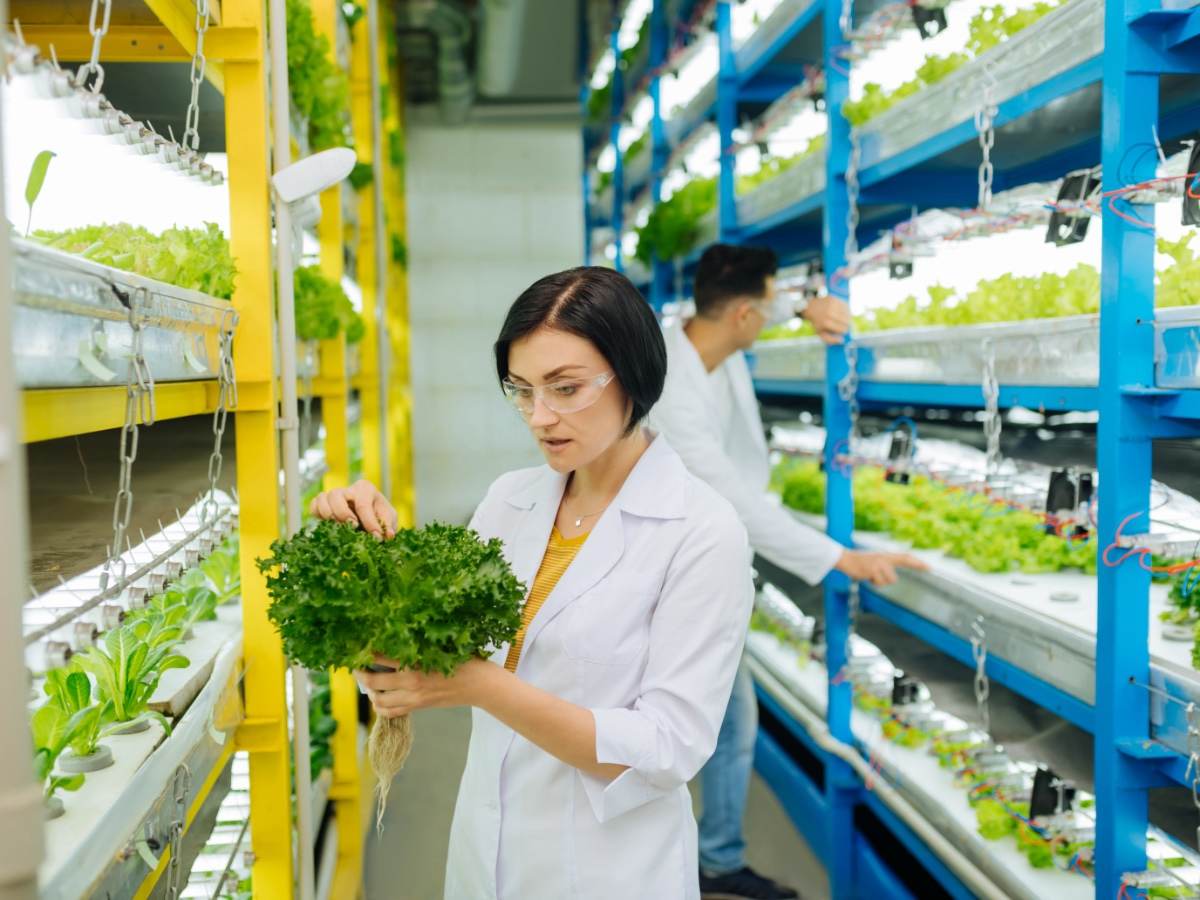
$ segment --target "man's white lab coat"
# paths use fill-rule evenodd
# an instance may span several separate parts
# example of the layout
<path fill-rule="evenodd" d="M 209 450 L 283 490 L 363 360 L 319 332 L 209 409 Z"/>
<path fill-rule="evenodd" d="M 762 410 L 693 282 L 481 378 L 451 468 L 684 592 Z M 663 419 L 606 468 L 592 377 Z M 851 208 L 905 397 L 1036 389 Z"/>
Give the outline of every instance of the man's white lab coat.
<path fill-rule="evenodd" d="M 665 436 L 692 473 L 713 487 L 734 506 L 747 530 L 753 550 L 771 562 L 814 584 L 823 580 L 845 549 L 827 536 L 798 522 L 768 492 L 770 472 L 767 444 L 749 369 L 743 353 L 735 353 L 710 374 L 680 324 L 665 329 L 668 358 L 668 375 L 663 395 L 651 414 L 651 425 Z"/>

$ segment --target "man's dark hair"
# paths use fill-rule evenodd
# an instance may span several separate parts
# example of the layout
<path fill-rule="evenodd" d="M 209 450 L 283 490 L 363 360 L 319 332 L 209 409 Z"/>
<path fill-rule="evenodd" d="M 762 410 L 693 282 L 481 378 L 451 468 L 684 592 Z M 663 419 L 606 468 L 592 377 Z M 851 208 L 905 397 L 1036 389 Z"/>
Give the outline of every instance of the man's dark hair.
<path fill-rule="evenodd" d="M 626 431 L 627 436 L 645 418 L 662 393 L 667 369 L 666 349 L 662 331 L 650 307 L 630 280 L 614 270 L 601 267 L 578 267 L 543 277 L 526 289 L 510 308 L 494 346 L 497 375 L 502 382 L 509 375 L 509 352 L 513 343 L 543 327 L 554 329 L 580 336 L 592 343 L 606 360 L 633 405 Z"/>
<path fill-rule="evenodd" d="M 778 268 L 777 256 L 773 250 L 763 247 L 739 246 L 718 243 L 708 247 L 700 258 L 694 279 L 694 300 L 697 314 L 706 317 L 717 317 L 729 302 L 741 298 L 760 298 L 766 295 L 766 279 L 775 274 Z"/>

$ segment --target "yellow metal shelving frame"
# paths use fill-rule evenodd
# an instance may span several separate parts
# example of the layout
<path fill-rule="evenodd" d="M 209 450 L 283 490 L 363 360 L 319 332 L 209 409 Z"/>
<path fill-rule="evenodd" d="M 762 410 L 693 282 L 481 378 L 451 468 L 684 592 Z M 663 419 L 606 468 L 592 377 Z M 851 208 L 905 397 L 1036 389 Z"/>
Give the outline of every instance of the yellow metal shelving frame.
<path fill-rule="evenodd" d="M 205 36 L 206 78 L 224 95 L 231 217 L 231 249 L 240 269 L 232 302 L 240 315 L 234 354 L 239 387 L 236 428 L 245 659 L 245 719 L 231 748 L 249 752 L 254 894 L 273 899 L 291 896 L 294 885 L 290 761 L 285 692 L 285 662 L 277 633 L 267 619 L 266 585 L 254 562 L 281 533 L 277 413 L 280 394 L 273 328 L 273 263 L 269 193 L 269 121 L 265 5 L 258 0 L 209 0 L 214 22 Z M 404 236 L 403 174 L 384 153 L 375 160 L 369 41 L 377 41 L 381 88 L 390 98 L 385 133 L 402 129 L 399 73 L 384 65 L 391 16 L 380 2 L 379 30 L 372 35 L 365 16 L 352 28 L 351 65 L 352 125 L 360 161 L 371 164 L 385 196 L 385 232 L 377 235 L 374 192 L 358 190 L 359 217 L 357 260 L 366 329 L 357 376 L 347 379 L 344 338 L 321 342 L 321 369 L 311 386 L 321 401 L 326 432 L 327 488 L 347 484 L 350 472 L 347 407 L 351 389 L 361 396 L 364 477 L 380 485 L 388 474 L 403 525 L 413 520 L 408 387 L 408 318 L 404 267 L 391 259 L 391 235 Z M 330 795 L 338 822 L 339 844 L 332 896 L 337 900 L 360 897 L 369 772 L 358 746 L 357 688 L 349 672 L 333 672 L 334 780 Z M 28 443 L 121 427 L 124 415 L 124 386 L 23 391 L 23 442 Z M 194 0 L 144 0 L 146 11 L 130 24 L 113 23 L 103 45 L 103 61 L 187 62 L 195 46 Z M 47 49 L 53 43 L 60 61 L 79 61 L 90 53 L 86 2 L 44 5 L 17 0 L 12 14 L 20 14 L 25 38 Z M 158 419 L 212 414 L 218 394 L 212 380 L 156 385 Z M 341 280 L 345 234 L 339 188 L 322 195 L 321 266 L 326 277 Z M 312 0 L 318 29 L 328 36 L 336 57 L 337 0 Z M 388 384 L 382 384 L 375 309 L 380 302 L 389 339 Z M 381 240 L 387 248 L 386 294 L 379 297 L 376 249 Z M 386 433 L 380 415 L 382 397 L 389 417 Z"/>
<path fill-rule="evenodd" d="M 331 892 L 332 900 L 354 900 L 360 895 L 365 836 L 362 826 L 361 761 L 358 754 L 358 689 L 351 674 L 344 669 L 330 672 L 331 712 L 338 726 L 332 739 L 334 765 L 330 796 L 337 824 L 337 846 Z M 314 383 L 314 395 L 321 399 L 321 414 L 325 429 L 326 472 L 323 488 L 328 489 L 349 485 L 350 461 L 348 418 L 349 385 L 345 333 L 320 343 L 320 377 Z M 318 228 L 321 273 L 335 282 L 341 282 L 344 273 L 346 231 L 343 213 L 342 188 L 339 184 L 321 195 L 322 216 Z M 338 18 L 341 14 L 338 0 L 312 0 L 318 33 L 326 35 L 336 65 L 338 61 Z M 364 32 L 352 34 L 350 79 L 354 77 L 353 59 L 368 48 L 359 46 L 368 35 Z M 370 148 L 370 125 L 368 121 L 366 139 L 356 150 L 360 162 L 364 161 L 363 148 Z M 366 303 L 369 286 L 361 285 L 364 275 L 360 269 L 356 274 Z M 363 410 L 364 428 L 375 413 Z M 363 251 L 360 234 L 358 252 L 360 263 Z M 352 123 L 356 110 L 351 96 Z"/>
<path fill-rule="evenodd" d="M 244 651 L 248 664 L 244 683 L 246 719 L 237 734 L 237 746 L 248 752 L 250 773 L 250 832 L 255 857 L 251 873 L 256 897 L 288 897 L 293 889 L 291 776 L 285 686 L 286 666 L 278 634 L 267 618 L 268 598 L 265 582 L 255 563 L 281 533 L 276 349 L 273 334 L 273 267 L 268 152 L 270 142 L 265 4 L 258 0 L 225 0 L 222 25 L 248 27 L 256 31 L 256 53 L 250 62 L 224 62 L 224 83 L 231 222 L 231 249 L 240 269 L 233 301 L 240 317 L 234 346 L 240 399 L 236 414 L 236 457 L 239 495 Z M 190 51 L 194 19 L 175 16 L 162 22 Z M 251 385 L 264 403 L 248 406 L 241 396 L 242 384 Z M 146 0 L 152 7 L 167 4 L 178 9 L 187 0 Z"/>
<path fill-rule="evenodd" d="M 123 424 L 127 389 L 122 385 L 108 387 L 57 388 L 22 391 L 24 418 L 22 438 L 25 443 L 47 440 L 118 428 Z M 217 384 L 212 380 L 158 384 L 155 389 L 156 416 L 159 421 L 214 412 L 217 399 Z"/>
<path fill-rule="evenodd" d="M 415 521 L 415 499 L 412 463 L 411 419 L 410 339 L 406 265 L 395 259 L 389 246 L 387 257 L 389 264 L 385 318 L 389 349 L 389 363 L 387 367 L 387 432 L 385 436 L 392 503 L 400 513 L 401 525 L 412 525 Z M 390 246 L 392 235 L 406 244 L 407 222 L 405 200 L 405 173 L 403 165 L 394 165 L 386 148 L 382 162 L 387 239 Z M 387 112 L 383 122 L 384 136 L 396 134 L 402 146 L 404 135 L 404 100 L 402 67 L 394 66 L 386 52 L 379 57 L 386 62 L 380 66 L 381 88 L 388 95 Z M 382 48 L 388 48 L 388 36 L 395 33 L 394 14 L 390 7 L 380 4 L 380 39 Z"/>
<path fill-rule="evenodd" d="M 256 896 L 279 898 L 292 896 L 293 878 L 290 763 L 284 682 L 285 666 L 280 641 L 266 614 L 268 601 L 264 580 L 254 562 L 280 533 L 277 436 L 278 392 L 273 331 L 273 276 L 269 194 L 266 19 L 261 0 L 226 0 L 210 6 L 216 17 L 206 36 L 207 78 L 224 94 L 231 221 L 231 249 L 240 269 L 232 302 L 240 317 L 234 354 L 238 381 L 236 443 L 240 520 L 243 622 L 246 666 L 244 684 L 246 717 L 231 748 L 249 751 L 251 780 L 251 836 L 255 852 L 252 875 Z M 27 442 L 120 427 L 124 413 L 124 387 L 23 391 L 23 439 Z M 139 24 L 115 23 L 102 60 L 173 61 L 189 59 L 195 44 L 195 8 L 191 0 L 145 0 L 146 9 L 135 13 Z M 62 60 L 84 55 L 88 4 L 17 2 L 9 12 L 21 21 L 26 38 L 48 50 L 52 43 Z M 159 418 L 212 414 L 215 402 L 214 382 L 160 384 L 155 390 Z"/>
<path fill-rule="evenodd" d="M 358 688 L 349 671 L 337 669 L 330 674 L 331 712 L 338 726 L 332 738 L 333 778 L 330 794 L 337 826 L 338 846 L 331 891 L 332 900 L 354 900 L 361 895 L 365 839 L 364 818 L 367 793 L 363 785 L 367 767 L 359 754 L 358 729 Z M 375 342 L 376 279 L 373 186 L 356 192 L 359 226 L 357 236 L 357 277 L 363 302 L 364 336 L 359 345 L 359 372 L 347 387 L 358 389 L 363 443 L 363 477 L 378 484 L 380 442 L 378 364 Z M 358 162 L 375 166 L 369 65 L 371 36 L 365 15 L 351 29 L 350 66 L 351 123 Z M 339 234 L 343 234 L 340 196 L 327 204 L 323 202 L 323 224 L 328 206 L 337 205 Z M 345 482 L 349 480 L 349 451 L 347 446 Z M 322 234 L 322 262 L 326 257 Z"/>
<path fill-rule="evenodd" d="M 326 430 L 325 447 L 327 470 L 323 485 L 326 490 L 349 484 L 348 403 L 347 353 L 344 332 L 334 338 L 320 342 L 320 369 L 318 379 L 314 380 L 313 394 L 321 399 L 322 421 Z M 323 275 L 338 284 L 344 276 L 344 228 L 340 184 L 323 192 L 320 198 L 322 212 L 317 231 L 320 245 L 320 267 Z M 311 0 L 317 32 L 327 38 L 334 64 L 338 65 L 338 18 L 341 14 L 338 0 Z"/>

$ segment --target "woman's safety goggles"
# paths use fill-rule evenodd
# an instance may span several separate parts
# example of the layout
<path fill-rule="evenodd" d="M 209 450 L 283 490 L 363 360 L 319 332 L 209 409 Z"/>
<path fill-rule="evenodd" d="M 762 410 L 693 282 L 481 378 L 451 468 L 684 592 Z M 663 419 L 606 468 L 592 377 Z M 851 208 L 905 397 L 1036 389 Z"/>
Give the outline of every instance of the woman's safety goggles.
<path fill-rule="evenodd" d="M 506 397 L 516 410 L 525 418 L 531 418 L 538 400 L 548 409 L 559 414 L 577 413 L 595 404 L 607 386 L 615 377 L 611 372 L 586 378 L 573 378 L 536 387 L 528 385 L 517 385 L 506 379 L 501 384 Z"/>

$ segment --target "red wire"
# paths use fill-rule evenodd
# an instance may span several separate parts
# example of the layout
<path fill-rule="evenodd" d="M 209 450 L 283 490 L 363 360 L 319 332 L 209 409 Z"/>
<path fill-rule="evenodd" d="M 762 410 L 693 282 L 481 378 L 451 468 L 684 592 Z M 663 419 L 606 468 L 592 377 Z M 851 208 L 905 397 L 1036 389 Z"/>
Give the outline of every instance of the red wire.
<path fill-rule="evenodd" d="M 1118 209 L 1115 204 L 1119 197 L 1113 196 L 1108 199 L 1108 209 L 1122 219 L 1140 228 L 1151 230 L 1155 230 L 1153 225 L 1133 216 L 1127 214 Z"/>
<path fill-rule="evenodd" d="M 1143 547 L 1123 548 L 1119 547 L 1119 541 L 1122 536 L 1124 528 L 1141 513 L 1133 513 L 1126 517 L 1118 526 L 1113 542 L 1107 546 L 1101 555 L 1100 560 L 1106 567 L 1113 568 L 1118 567 L 1132 557 L 1137 558 L 1139 566 L 1148 572 L 1174 575 L 1200 565 L 1200 558 L 1167 566 L 1156 566 L 1147 564 L 1147 559 L 1152 558 L 1152 552 L 1149 548 Z M 1110 560 L 1110 552 L 1115 549 L 1126 549 L 1120 558 L 1114 561 Z"/>
<path fill-rule="evenodd" d="M 1167 176 L 1159 177 L 1135 184 L 1126 186 L 1103 193 L 1099 196 L 1103 197 L 1118 196 L 1126 193 L 1139 191 L 1153 186 L 1159 184 L 1182 180 L 1195 179 L 1199 173 L 1194 173 L 1178 176 Z"/>
<path fill-rule="evenodd" d="M 873 747 L 869 756 L 869 768 L 870 774 L 864 781 L 864 786 L 866 790 L 873 791 L 876 774 L 881 770 L 881 764 L 877 761 L 877 756 Z"/>

